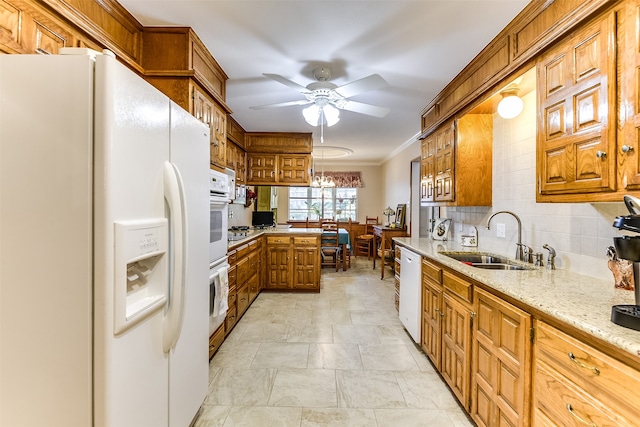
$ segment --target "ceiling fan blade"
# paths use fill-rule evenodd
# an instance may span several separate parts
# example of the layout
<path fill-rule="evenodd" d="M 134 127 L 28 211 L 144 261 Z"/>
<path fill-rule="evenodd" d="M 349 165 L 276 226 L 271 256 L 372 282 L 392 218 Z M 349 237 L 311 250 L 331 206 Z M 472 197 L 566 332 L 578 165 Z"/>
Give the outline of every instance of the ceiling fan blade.
<path fill-rule="evenodd" d="M 272 79 L 297 91 L 301 93 L 309 93 L 309 90 L 305 87 L 280 75 L 276 74 L 263 73 L 263 75 Z"/>
<path fill-rule="evenodd" d="M 346 110 L 354 112 L 377 117 L 381 118 L 386 116 L 390 111 L 390 109 L 385 107 L 381 107 L 369 104 L 367 104 L 348 100 L 339 108 Z"/>
<path fill-rule="evenodd" d="M 290 106 L 301 105 L 305 105 L 313 102 L 308 100 L 304 99 L 306 100 L 301 100 L 285 102 L 281 103 L 263 105 L 259 106 L 253 106 L 248 108 L 256 110 L 262 109 L 273 108 Z"/>
<path fill-rule="evenodd" d="M 378 74 L 374 74 L 367 77 L 348 83 L 337 88 L 335 90 L 338 94 L 346 98 L 347 98 L 369 91 L 380 89 L 389 86 L 387 82 Z"/>

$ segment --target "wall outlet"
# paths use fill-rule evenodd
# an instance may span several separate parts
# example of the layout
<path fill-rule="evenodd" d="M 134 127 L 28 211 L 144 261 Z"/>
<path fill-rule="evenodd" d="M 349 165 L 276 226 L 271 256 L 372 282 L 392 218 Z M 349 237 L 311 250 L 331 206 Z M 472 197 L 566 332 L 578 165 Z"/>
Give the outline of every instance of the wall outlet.
<path fill-rule="evenodd" d="M 506 238 L 506 228 L 504 223 L 498 223 L 496 226 L 496 236 L 499 238 Z"/>

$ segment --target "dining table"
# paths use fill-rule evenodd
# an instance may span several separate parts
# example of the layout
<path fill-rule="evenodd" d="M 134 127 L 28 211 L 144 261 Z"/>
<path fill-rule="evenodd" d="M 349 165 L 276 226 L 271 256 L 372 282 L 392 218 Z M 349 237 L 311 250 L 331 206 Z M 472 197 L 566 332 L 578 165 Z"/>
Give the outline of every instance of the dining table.
<path fill-rule="evenodd" d="M 344 228 L 338 228 L 338 243 L 341 247 L 342 253 L 345 254 L 347 250 L 351 250 L 350 237 L 348 230 Z M 343 255 L 342 260 L 342 266 L 344 272 L 347 268 L 347 257 Z"/>

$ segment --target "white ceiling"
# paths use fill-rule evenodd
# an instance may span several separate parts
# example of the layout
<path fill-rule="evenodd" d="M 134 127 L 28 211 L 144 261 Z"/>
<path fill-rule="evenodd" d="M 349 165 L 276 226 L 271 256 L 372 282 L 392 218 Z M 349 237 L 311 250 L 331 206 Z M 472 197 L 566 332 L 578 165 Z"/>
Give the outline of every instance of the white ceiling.
<path fill-rule="evenodd" d="M 353 150 L 351 155 L 337 157 L 333 163 L 379 164 L 403 144 L 412 142 L 420 131 L 420 111 L 528 4 L 527 0 L 171 0 L 119 0 L 143 25 L 180 26 L 192 27 L 228 75 L 226 102 L 233 111 L 233 117 L 248 131 L 272 131 L 313 132 L 315 146 L 320 144 L 319 129 L 308 125 L 301 116 L 302 106 L 254 110 L 248 107 L 304 99 L 302 95 L 291 88 L 266 77 L 262 73 L 279 74 L 304 86 L 314 81 L 312 71 L 320 65 L 329 68 L 333 75 L 331 81 L 339 86 L 375 73 L 379 74 L 389 83 L 389 87 L 354 96 L 352 100 L 391 108 L 390 113 L 382 119 L 342 110 L 339 123 L 325 130 L 325 145 Z M 324 159 L 331 157 L 328 150 Z"/>

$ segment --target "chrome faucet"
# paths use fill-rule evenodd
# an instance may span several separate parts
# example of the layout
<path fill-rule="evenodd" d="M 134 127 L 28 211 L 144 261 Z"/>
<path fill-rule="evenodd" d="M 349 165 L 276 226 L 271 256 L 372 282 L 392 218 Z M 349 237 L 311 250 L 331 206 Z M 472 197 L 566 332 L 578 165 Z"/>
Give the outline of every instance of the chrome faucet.
<path fill-rule="evenodd" d="M 555 249 L 548 245 L 549 244 L 545 244 L 544 243 L 543 248 L 549 251 L 547 263 L 547 269 L 555 270 L 555 261 L 556 253 Z"/>
<path fill-rule="evenodd" d="M 518 239 L 515 259 L 523 261 L 525 260 L 524 255 L 524 249 L 523 251 L 524 246 L 522 243 L 522 226 L 520 218 L 514 213 L 510 211 L 498 211 L 490 216 L 487 222 L 487 229 L 490 230 L 490 223 L 493 217 L 499 214 L 503 213 L 512 215 L 516 219 L 518 226 Z"/>

